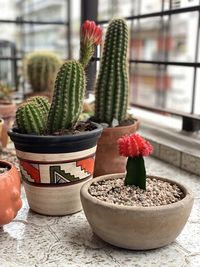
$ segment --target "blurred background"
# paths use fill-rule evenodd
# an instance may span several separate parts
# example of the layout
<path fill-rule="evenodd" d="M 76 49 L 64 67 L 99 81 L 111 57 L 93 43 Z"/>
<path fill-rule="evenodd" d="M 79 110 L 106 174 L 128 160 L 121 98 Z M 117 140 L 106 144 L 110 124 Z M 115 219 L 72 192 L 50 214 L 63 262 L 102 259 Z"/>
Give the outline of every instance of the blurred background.
<path fill-rule="evenodd" d="M 81 22 L 87 19 L 93 19 L 105 28 L 109 20 L 114 17 L 125 17 L 130 28 L 130 101 L 132 105 L 146 110 L 179 116 L 183 119 L 183 129 L 188 130 L 199 130 L 200 100 L 200 46 L 199 41 L 200 7 L 199 0 L 104 0 L 18 0 L 0 0 L 1 11 L 0 16 L 0 81 L 13 89 L 13 98 L 22 98 L 30 86 L 24 77 L 23 66 L 23 58 L 28 52 L 37 51 L 54 51 L 63 59 L 73 58 L 77 59 L 79 55 L 79 34 Z M 95 59 L 88 70 L 93 76 L 96 68 Z M 88 90 L 92 92 L 93 86 L 89 83 Z M 96 58 L 100 56 L 99 50 Z"/>

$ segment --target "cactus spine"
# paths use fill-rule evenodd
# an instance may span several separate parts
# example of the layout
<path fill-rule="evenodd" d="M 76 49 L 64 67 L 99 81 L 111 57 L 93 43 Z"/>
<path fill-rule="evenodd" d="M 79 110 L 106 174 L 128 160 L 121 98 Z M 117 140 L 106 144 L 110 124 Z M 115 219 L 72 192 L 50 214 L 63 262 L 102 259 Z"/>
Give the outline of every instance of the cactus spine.
<path fill-rule="evenodd" d="M 29 99 L 20 106 L 18 108 L 16 114 L 16 122 L 18 127 L 22 133 L 33 134 L 44 134 L 46 130 L 48 113 L 49 111 L 50 105 L 48 101 L 45 97 L 43 97 L 37 96 L 39 97 L 34 97 Z"/>
<path fill-rule="evenodd" d="M 102 56 L 101 60 L 100 69 L 96 85 L 96 89 L 95 94 L 96 94 L 95 107 L 95 118 L 97 122 L 105 122 L 111 125 L 114 118 L 120 122 L 125 119 L 127 110 L 128 100 L 128 62 L 127 58 L 128 54 L 128 29 L 126 23 L 123 19 L 115 19 L 110 22 L 106 34 L 104 47 Z"/>
<path fill-rule="evenodd" d="M 69 128 L 71 126 L 76 123 L 82 110 L 83 98 L 84 98 L 86 81 L 85 80 L 85 73 L 82 65 L 80 62 L 73 60 L 69 60 L 63 64 L 59 71 L 55 82 L 54 93 L 52 102 L 48 118 L 48 129 L 50 133 L 53 133 L 60 130 Z"/>
<path fill-rule="evenodd" d="M 45 52 L 34 52 L 29 54 L 28 54 L 26 58 L 25 59 L 25 66 L 28 79 L 31 85 L 33 90 L 36 92 L 52 90 L 56 75 L 59 68 L 61 64 L 61 62 L 59 58 L 55 53 Z"/>

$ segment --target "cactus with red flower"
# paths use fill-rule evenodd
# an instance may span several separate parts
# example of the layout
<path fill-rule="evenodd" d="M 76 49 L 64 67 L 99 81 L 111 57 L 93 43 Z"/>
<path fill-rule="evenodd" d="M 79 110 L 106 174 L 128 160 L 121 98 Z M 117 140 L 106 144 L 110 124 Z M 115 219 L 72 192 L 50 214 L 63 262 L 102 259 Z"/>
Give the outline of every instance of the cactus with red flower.
<path fill-rule="evenodd" d="M 55 82 L 52 103 L 46 103 L 47 100 L 37 98 L 36 100 L 28 100 L 17 110 L 17 126 L 22 133 L 41 134 L 47 133 L 52 135 L 56 132 L 60 132 L 71 127 L 73 128 L 79 119 L 82 110 L 84 95 L 85 95 L 86 79 L 84 68 L 88 63 L 94 52 L 96 46 L 101 43 L 102 35 L 102 29 L 92 21 L 86 21 L 83 25 L 81 31 L 81 56 L 79 61 L 73 60 L 67 60 L 59 69 Z M 45 109 L 47 105 L 48 109 Z"/>
<path fill-rule="evenodd" d="M 146 174 L 145 165 L 143 157 L 148 156 L 153 152 L 153 148 L 151 144 L 137 133 L 130 135 L 126 135 L 118 139 L 118 146 L 120 155 L 123 156 L 128 157 L 126 168 L 126 174 L 124 184 L 127 185 L 132 185 L 139 186 L 141 189 L 146 190 Z"/>
<path fill-rule="evenodd" d="M 102 31 L 101 27 L 96 25 L 94 21 L 92 21 L 86 20 L 82 26 L 81 29 L 81 33 L 80 52 L 80 60 L 79 60 L 84 67 L 86 67 L 89 61 L 93 55 L 95 50 L 95 47 L 102 43 Z"/>

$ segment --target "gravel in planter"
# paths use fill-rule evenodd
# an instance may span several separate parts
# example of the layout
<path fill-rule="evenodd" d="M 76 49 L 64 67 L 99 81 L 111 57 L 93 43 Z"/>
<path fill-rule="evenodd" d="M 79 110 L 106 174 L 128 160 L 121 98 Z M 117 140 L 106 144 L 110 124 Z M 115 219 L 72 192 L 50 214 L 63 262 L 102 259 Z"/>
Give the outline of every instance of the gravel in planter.
<path fill-rule="evenodd" d="M 105 202 L 112 203 L 120 205 L 133 206 L 141 206 L 145 207 L 154 206 L 158 206 L 170 204 L 178 201 L 184 197 L 184 194 L 180 188 L 175 184 L 171 184 L 167 182 L 153 178 L 147 178 L 146 185 L 146 192 L 138 187 L 134 186 L 124 186 L 124 178 L 119 178 L 117 179 L 113 179 L 96 182 L 92 183 L 89 189 L 89 193 L 94 197 Z"/>

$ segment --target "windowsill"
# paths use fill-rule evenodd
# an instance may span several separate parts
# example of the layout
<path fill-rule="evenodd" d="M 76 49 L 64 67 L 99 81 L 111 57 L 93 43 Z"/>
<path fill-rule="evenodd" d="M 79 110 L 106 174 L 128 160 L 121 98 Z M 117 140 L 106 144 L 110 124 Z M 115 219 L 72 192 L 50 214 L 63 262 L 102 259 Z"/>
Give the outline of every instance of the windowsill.
<path fill-rule="evenodd" d="M 139 132 L 147 139 L 151 142 L 154 147 L 154 151 L 153 156 L 167 162 L 180 168 L 196 174 L 200 176 L 200 136 L 199 132 L 197 133 L 189 133 L 181 131 L 181 119 L 177 118 L 166 117 L 161 115 L 135 108 L 132 108 L 130 112 L 132 114 L 140 120 L 140 127 Z"/>

